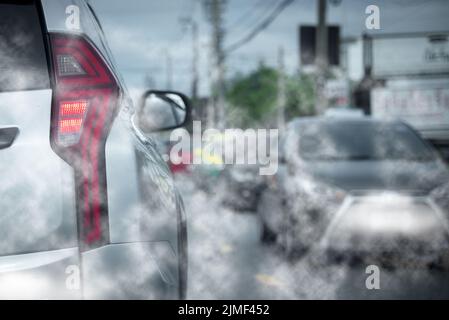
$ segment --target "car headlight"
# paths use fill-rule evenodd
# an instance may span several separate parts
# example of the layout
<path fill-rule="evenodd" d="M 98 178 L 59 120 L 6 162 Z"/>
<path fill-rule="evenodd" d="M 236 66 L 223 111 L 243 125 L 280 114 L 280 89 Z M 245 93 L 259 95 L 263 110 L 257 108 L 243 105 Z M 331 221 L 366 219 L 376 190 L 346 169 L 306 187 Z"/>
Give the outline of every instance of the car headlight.
<path fill-rule="evenodd" d="M 303 174 L 289 177 L 284 189 L 288 195 L 286 199 L 287 207 L 289 213 L 288 220 L 290 235 L 303 244 L 309 245 L 319 240 L 324 234 L 330 222 L 337 212 L 343 203 L 346 196 L 346 192 L 338 187 L 318 181 L 309 175 Z"/>
<path fill-rule="evenodd" d="M 290 179 L 290 186 L 287 186 L 288 193 L 293 192 L 293 196 L 290 196 L 287 200 L 290 210 L 294 211 L 296 217 L 304 223 L 328 222 L 332 216 L 336 213 L 346 197 L 346 192 L 338 187 L 318 181 L 312 177 L 303 174 Z"/>

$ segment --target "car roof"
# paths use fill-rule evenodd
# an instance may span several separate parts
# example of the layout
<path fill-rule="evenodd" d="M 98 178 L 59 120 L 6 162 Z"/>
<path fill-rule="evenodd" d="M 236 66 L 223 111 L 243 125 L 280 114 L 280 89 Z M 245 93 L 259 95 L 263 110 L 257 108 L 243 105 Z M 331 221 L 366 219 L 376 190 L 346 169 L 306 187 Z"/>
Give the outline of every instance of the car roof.
<path fill-rule="evenodd" d="M 308 116 L 306 117 L 299 117 L 292 120 L 287 124 L 288 128 L 296 128 L 302 124 L 306 124 L 315 123 L 319 124 L 332 123 L 338 123 L 355 124 L 359 123 L 361 124 L 365 123 L 378 124 L 405 124 L 399 120 L 385 120 L 369 117 L 371 116 L 355 117 L 337 117 L 315 116 Z"/>

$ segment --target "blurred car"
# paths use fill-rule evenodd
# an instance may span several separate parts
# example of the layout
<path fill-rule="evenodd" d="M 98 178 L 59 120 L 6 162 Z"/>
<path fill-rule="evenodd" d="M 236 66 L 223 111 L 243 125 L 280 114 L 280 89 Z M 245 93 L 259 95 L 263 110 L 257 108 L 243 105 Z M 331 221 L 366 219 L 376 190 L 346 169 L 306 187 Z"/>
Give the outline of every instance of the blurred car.
<path fill-rule="evenodd" d="M 76 299 L 83 298 L 91 299 L 118 298 L 172 299 L 185 297 L 187 280 L 187 235 L 185 214 L 181 197 L 174 185 L 168 169 L 147 133 L 155 130 L 170 129 L 183 125 L 188 113 L 188 101 L 181 93 L 149 91 L 136 114 L 114 64 L 99 22 L 88 3 L 80 0 L 30 1 L 0 1 L 0 170 L 2 178 L 0 189 L 0 298 Z"/>
<path fill-rule="evenodd" d="M 258 211 L 263 223 L 262 241 L 277 242 L 292 256 L 301 256 L 312 248 L 322 252 L 332 261 L 363 261 L 371 259 L 395 265 L 403 264 L 431 265 L 448 267 L 449 233 L 449 187 L 449 171 L 433 148 L 422 139 L 412 128 L 401 122 L 385 122 L 364 117 L 312 117 L 297 119 L 290 123 L 281 143 L 281 155 L 278 173 L 268 179 L 267 186 L 261 195 Z"/>
<path fill-rule="evenodd" d="M 357 108 L 349 107 L 332 107 L 334 108 L 329 108 L 326 110 L 324 115 L 327 117 L 342 117 L 346 118 L 351 117 L 361 117 L 365 116 L 363 110 Z"/>
<path fill-rule="evenodd" d="M 226 206 L 236 211 L 247 212 L 247 211 L 252 212 L 257 210 L 257 204 L 259 199 L 260 193 L 263 188 L 263 180 L 258 171 L 259 167 L 256 165 L 229 165 L 224 170 L 221 177 L 221 182 L 223 187 L 222 192 L 222 203 Z"/>
<path fill-rule="evenodd" d="M 216 154 L 211 151 L 221 146 L 221 134 L 211 136 L 200 146 L 193 146 L 193 141 L 191 145 L 192 147 L 191 159 L 193 164 L 193 158 L 197 158 L 199 163 L 190 165 L 190 171 L 192 174 L 192 179 L 196 187 L 209 195 L 213 195 L 217 193 L 219 188 L 218 188 L 225 165 L 223 159 L 220 154 Z"/>

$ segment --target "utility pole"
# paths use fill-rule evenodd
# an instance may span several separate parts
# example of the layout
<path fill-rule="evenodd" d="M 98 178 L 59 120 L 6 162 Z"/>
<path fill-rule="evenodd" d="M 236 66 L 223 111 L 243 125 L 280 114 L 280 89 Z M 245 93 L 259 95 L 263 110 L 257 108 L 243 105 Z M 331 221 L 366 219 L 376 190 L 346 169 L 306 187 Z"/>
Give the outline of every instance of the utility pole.
<path fill-rule="evenodd" d="M 146 89 L 152 89 L 156 87 L 154 78 L 151 75 L 152 73 L 148 71 L 145 75 L 144 78 L 144 84 Z"/>
<path fill-rule="evenodd" d="M 172 68 L 172 60 L 171 55 L 168 49 L 165 50 L 166 60 L 166 90 L 172 90 L 173 71 Z"/>
<path fill-rule="evenodd" d="M 284 54 L 284 50 L 282 46 L 278 50 L 278 84 L 277 107 L 277 123 L 279 131 L 283 131 L 285 124 L 285 118 L 286 94 L 286 78 L 285 71 Z"/>
<path fill-rule="evenodd" d="M 215 120 L 212 126 L 216 123 L 219 129 L 224 129 L 226 125 L 226 114 L 225 87 L 225 55 L 223 47 L 223 42 L 225 34 L 225 31 L 223 27 L 223 13 L 226 0 L 205 0 L 205 5 L 212 28 L 212 50 L 213 60 L 212 85 L 211 92 L 214 96 L 213 105 L 215 116 Z"/>
<path fill-rule="evenodd" d="M 192 53 L 191 72 L 192 76 L 191 81 L 191 98 L 194 103 L 198 100 L 198 92 L 199 74 L 198 70 L 199 52 L 198 26 L 197 22 L 191 17 L 186 17 L 181 19 L 181 23 L 184 28 L 189 27 L 191 32 L 192 39 Z"/>
<path fill-rule="evenodd" d="M 209 96 L 207 100 L 206 126 L 209 128 L 215 128 L 215 106 L 213 94 L 214 94 L 214 90 L 213 83 L 214 85 L 213 76 L 213 70 L 212 53 L 213 52 L 209 51 L 207 56 L 208 60 L 208 73 L 207 71 L 208 82 L 211 84 Z"/>
<path fill-rule="evenodd" d="M 316 48 L 316 59 L 315 63 L 317 68 L 316 83 L 315 90 L 316 88 L 316 93 L 315 112 L 318 114 L 322 114 L 327 109 L 328 103 L 325 93 L 327 71 L 328 65 L 328 33 L 326 19 L 326 0 L 317 0 L 318 6 L 318 23 L 317 27 Z"/>
<path fill-rule="evenodd" d="M 196 104 L 198 97 L 198 86 L 199 80 L 198 63 L 199 55 L 198 32 L 198 26 L 196 22 L 197 21 L 191 20 L 192 34 L 192 50 L 193 54 L 192 59 L 192 83 L 191 87 L 192 95 L 192 99 Z"/>

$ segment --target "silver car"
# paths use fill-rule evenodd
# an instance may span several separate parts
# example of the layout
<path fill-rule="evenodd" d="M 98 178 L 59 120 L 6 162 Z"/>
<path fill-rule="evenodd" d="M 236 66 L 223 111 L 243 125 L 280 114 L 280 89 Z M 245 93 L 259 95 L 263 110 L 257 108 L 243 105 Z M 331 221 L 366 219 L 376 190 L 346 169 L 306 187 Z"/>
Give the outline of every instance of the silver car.
<path fill-rule="evenodd" d="M 292 257 L 299 257 L 313 249 L 324 253 L 333 261 L 348 261 L 357 262 L 371 260 L 394 266 L 405 265 L 448 267 L 449 239 L 449 171 L 434 149 L 422 139 L 412 128 L 401 122 L 387 122 L 364 117 L 311 117 L 294 120 L 290 123 L 284 137 L 281 160 L 277 175 L 270 178 L 260 200 L 258 211 L 263 221 L 263 241 L 268 242 L 278 242 Z"/>
<path fill-rule="evenodd" d="M 187 278 L 187 243 L 186 220 L 182 200 L 174 185 L 168 169 L 147 133 L 177 127 L 186 122 L 189 106 L 185 96 L 173 92 L 147 91 L 139 113 L 135 111 L 115 67 L 100 25 L 91 7 L 82 0 L 0 2 L 0 220 L 0 298 L 78 299 L 131 298 L 156 299 L 185 298 Z"/>

